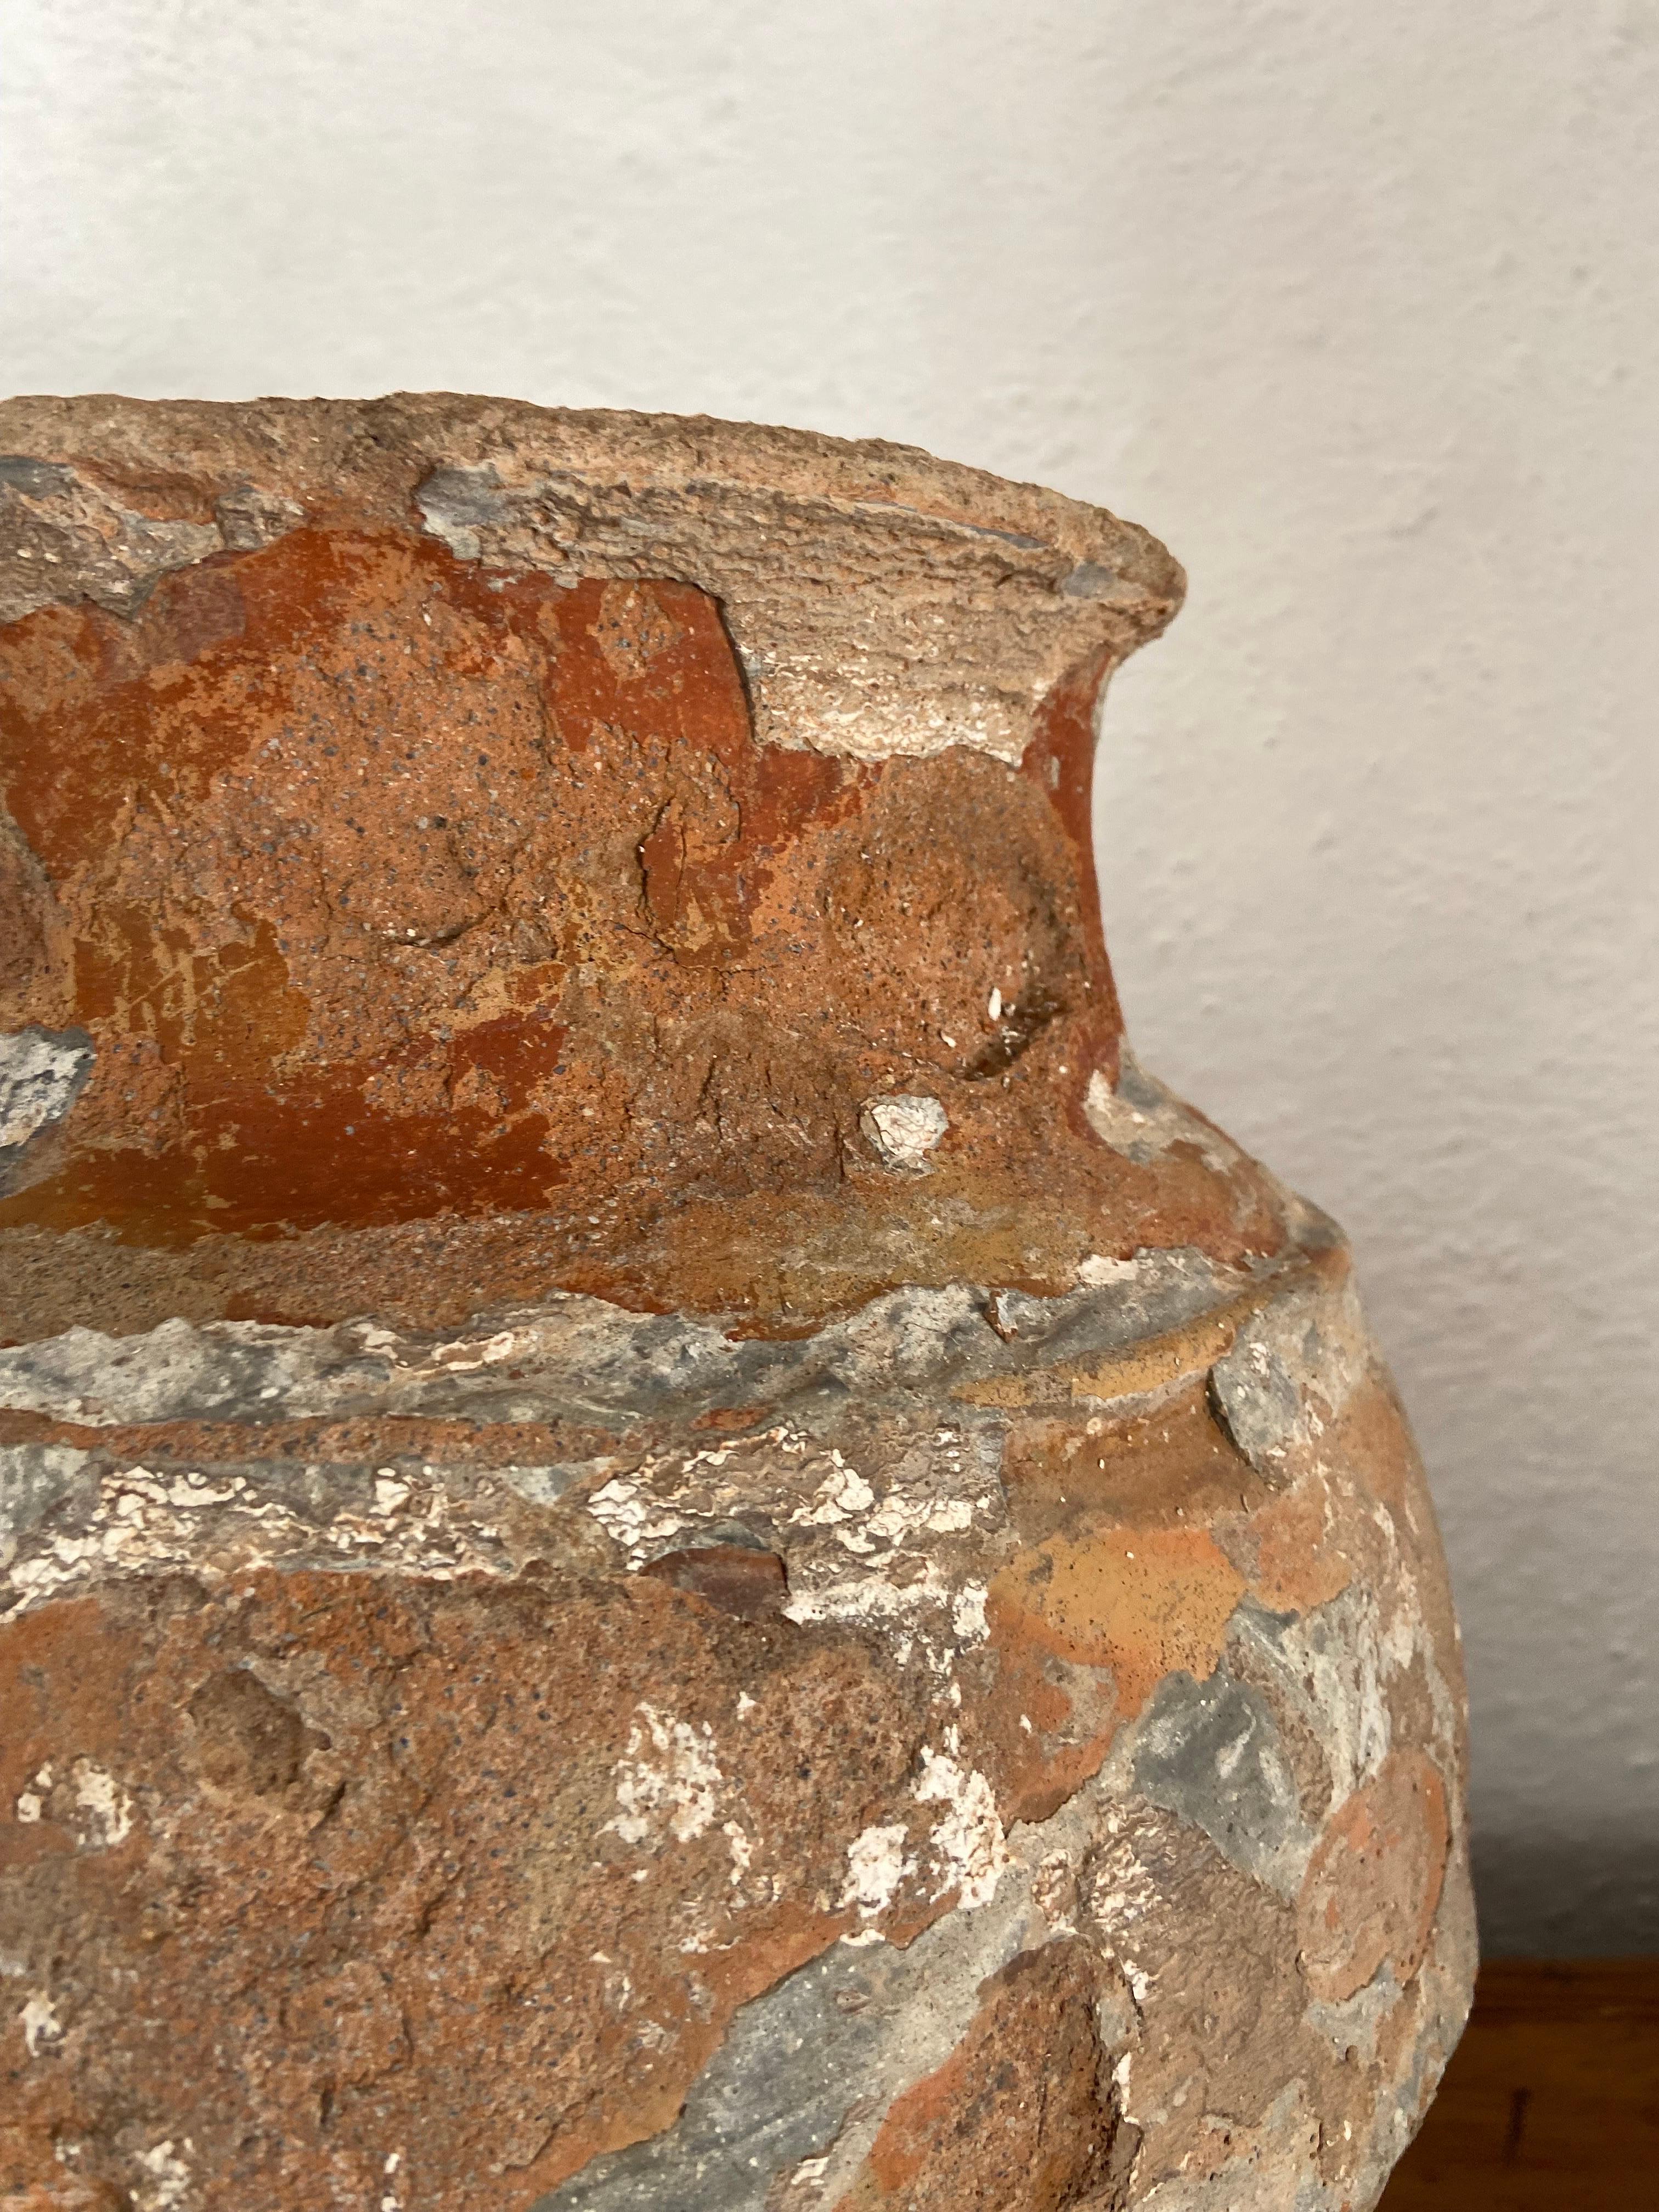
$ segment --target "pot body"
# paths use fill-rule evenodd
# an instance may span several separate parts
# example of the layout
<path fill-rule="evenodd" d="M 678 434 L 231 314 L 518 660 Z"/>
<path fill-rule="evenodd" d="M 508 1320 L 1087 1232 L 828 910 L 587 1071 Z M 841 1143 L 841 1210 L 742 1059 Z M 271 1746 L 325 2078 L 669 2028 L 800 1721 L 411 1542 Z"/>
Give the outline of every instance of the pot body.
<path fill-rule="evenodd" d="M 1087 828 L 1095 698 L 1111 666 L 1174 612 L 1181 574 L 1155 540 L 1103 513 L 889 448 L 713 424 L 422 399 L 219 408 L 11 402 L 0 442 L 0 1448 L 7 1473 L 0 1942 L 7 1978 L 2 2182 L 19 2205 L 653 2208 L 1369 2206 L 1412 2133 L 1462 2022 L 1473 1974 L 1458 1642 L 1422 1469 L 1356 1303 L 1340 1234 L 1133 1063 L 1102 942 Z"/>

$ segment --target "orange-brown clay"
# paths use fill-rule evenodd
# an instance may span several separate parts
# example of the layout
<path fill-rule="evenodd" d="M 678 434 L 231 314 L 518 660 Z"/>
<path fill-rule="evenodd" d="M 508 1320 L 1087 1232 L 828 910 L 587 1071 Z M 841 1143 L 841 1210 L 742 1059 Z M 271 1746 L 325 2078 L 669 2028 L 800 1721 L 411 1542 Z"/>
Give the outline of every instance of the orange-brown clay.
<path fill-rule="evenodd" d="M 1104 678 L 1175 611 L 1181 574 L 1155 540 L 1105 513 L 899 449 L 712 423 L 409 396 L 375 403 L 9 402 L 0 427 L 0 2212 L 531 2212 L 1365 2211 L 1417 2122 L 1463 2018 L 1472 1972 L 1461 1666 L 1431 1504 L 1334 1227 L 1138 1067 L 1121 1036 L 1088 836 L 1095 712 Z"/>

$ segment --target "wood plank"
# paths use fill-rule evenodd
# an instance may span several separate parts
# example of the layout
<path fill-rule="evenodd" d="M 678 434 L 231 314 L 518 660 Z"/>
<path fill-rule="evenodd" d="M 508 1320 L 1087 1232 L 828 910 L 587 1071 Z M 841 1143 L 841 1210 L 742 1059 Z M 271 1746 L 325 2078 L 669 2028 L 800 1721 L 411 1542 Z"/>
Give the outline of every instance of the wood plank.
<path fill-rule="evenodd" d="M 1659 2208 L 1659 1958 L 1575 1960 L 1494 1960 L 1481 1967 L 1471 2021 L 1419 2136 L 1381 2201 L 1383 2212 L 1618 2212 Z"/>

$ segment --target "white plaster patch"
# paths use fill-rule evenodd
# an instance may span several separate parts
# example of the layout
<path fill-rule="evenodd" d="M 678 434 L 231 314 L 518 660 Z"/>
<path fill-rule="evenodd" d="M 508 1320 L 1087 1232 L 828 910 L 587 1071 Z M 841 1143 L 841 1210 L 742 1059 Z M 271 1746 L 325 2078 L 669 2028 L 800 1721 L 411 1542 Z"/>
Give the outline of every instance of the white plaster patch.
<path fill-rule="evenodd" d="M 52 2053 L 62 2041 L 64 2030 L 50 1997 L 44 1990 L 32 1993 L 18 2015 L 29 2057 L 35 2058 Z"/>
<path fill-rule="evenodd" d="M 1042 1914 L 1051 1936 L 1070 1935 L 1076 1933 L 1077 1870 L 1071 1854 L 1062 1849 L 1044 1855 L 1032 1870 L 1030 1877 L 1033 1899 Z"/>
<path fill-rule="evenodd" d="M 588 1510 L 612 1539 L 637 1563 L 653 1547 L 667 1543 L 690 1525 L 682 1516 L 662 1505 L 639 1482 L 629 1477 L 617 1475 L 588 1498 Z"/>
<path fill-rule="evenodd" d="M 705 1723 L 700 1730 L 644 1703 L 637 1708 L 643 1724 L 631 1728 L 626 1755 L 612 1768 L 619 1812 L 604 1826 L 627 1843 L 637 1845 L 659 1839 L 664 1831 L 679 1843 L 691 1842 L 714 1824 L 718 1791 L 725 1780 L 714 1756 L 712 1731 Z"/>
<path fill-rule="evenodd" d="M 968 1583 L 958 1594 L 952 1607 L 952 1626 L 960 1643 L 967 1647 L 987 1642 L 989 1633 L 987 1615 L 988 1586 L 978 1583 Z"/>
<path fill-rule="evenodd" d="M 1115 1259 L 1091 1254 L 1085 1258 L 1078 1270 L 1078 1282 L 1085 1287 L 1103 1288 L 1117 1285 L 1131 1285 L 1138 1280 L 1139 1272 L 1134 1259 Z"/>
<path fill-rule="evenodd" d="M 1158 1905 L 1160 1893 L 1158 1880 L 1139 1857 L 1122 1813 L 1114 1810 L 1107 1814 L 1103 1824 L 1104 1846 L 1090 1899 L 1091 1914 L 1107 1944 L 1129 1978 L 1139 2002 L 1145 1995 L 1146 1977 L 1136 1982 L 1137 1971 L 1125 1957 L 1120 1946 L 1121 1936 Z"/>
<path fill-rule="evenodd" d="M 529 1336 L 511 1329 L 499 1331 L 482 1341 L 469 1339 L 459 1340 L 434 1346 L 430 1355 L 431 1364 L 452 1372 L 469 1372 L 501 1362 L 524 1351 L 530 1341 Z"/>
<path fill-rule="evenodd" d="M 906 1876 L 915 1870 L 914 1862 L 906 1856 L 907 1830 L 902 1823 L 866 1827 L 848 1848 L 848 1872 L 840 1902 L 843 1907 L 856 1904 L 863 1917 L 872 1917 L 889 1905 Z"/>
<path fill-rule="evenodd" d="M 722 1825 L 722 1832 L 726 1838 L 732 1862 L 729 1880 L 732 1887 L 739 1886 L 752 1863 L 753 1848 L 750 1839 L 740 1824 L 729 1820 Z"/>
<path fill-rule="evenodd" d="M 137 2162 L 147 2178 L 132 2192 L 143 2212 L 176 2212 L 186 2201 L 191 2178 L 183 2154 L 193 2153 L 193 2142 L 188 2138 L 167 2138 L 139 2154 Z"/>
<path fill-rule="evenodd" d="M 94 1850 L 113 1849 L 126 1840 L 133 1827 L 131 1797 L 105 1769 L 85 1757 L 76 1758 L 60 1784 L 52 1764 L 43 1765 L 15 1801 L 15 1817 L 21 1824 L 34 1824 L 49 1816 L 76 1829 L 80 1847 Z"/>
<path fill-rule="evenodd" d="M 896 1093 L 866 1100 L 860 1110 L 860 1127 L 886 1168 L 915 1175 L 931 1171 L 928 1156 L 948 1130 L 950 1120 L 940 1101 L 928 1095 Z"/>
<path fill-rule="evenodd" d="M 88 1759 L 76 1759 L 70 1771 L 70 1779 L 88 1848 L 100 1849 L 117 1848 L 130 1835 L 132 1826 L 131 1798 L 108 1772 Z"/>
<path fill-rule="evenodd" d="M 906 1656 L 915 1647 L 933 1670 L 947 1676 L 958 1648 L 986 1640 L 983 1588 L 963 1583 L 963 1562 L 942 1553 L 935 1539 L 969 1538 L 976 1528 L 1000 1526 L 1005 1510 L 998 1481 L 1000 1435 L 949 1428 L 916 1438 L 897 1460 L 868 1474 L 787 1423 L 686 1455 L 668 1453 L 608 1478 L 585 1502 L 635 1571 L 694 1532 L 763 1520 L 792 1533 L 787 1546 L 788 1595 L 782 1616 L 796 1622 L 846 1620 L 898 1633 Z M 901 1569 L 891 1554 L 907 1550 Z"/>
<path fill-rule="evenodd" d="M 913 1635 L 937 1671 L 948 1671 L 951 1652 L 921 1632 L 921 1624 L 931 1612 L 943 1613 L 958 1595 L 944 1579 L 935 1561 L 927 1560 L 923 1574 L 900 1585 L 873 1571 L 861 1572 L 853 1578 L 793 1588 L 788 1602 L 781 1609 L 781 1616 L 799 1625 L 822 1621 L 845 1622 L 875 1627 L 902 1627 L 908 1632 L 895 1654 L 902 1664 L 908 1656 Z"/>
<path fill-rule="evenodd" d="M 924 1532 L 938 1534 L 965 1534 L 974 1527 L 976 1515 L 994 1515 L 997 1502 L 992 1496 L 940 1496 L 921 1486 L 911 1489 L 896 1481 L 864 1524 L 865 1532 L 884 1547 L 897 1546 L 911 1536 Z M 962 1471 L 959 1455 L 947 1448 L 944 1457 L 949 1480 L 961 1480 Z"/>
<path fill-rule="evenodd" d="M 854 1469 L 838 1464 L 820 1486 L 814 1503 L 804 1516 L 797 1516 L 817 1525 L 831 1526 L 866 1512 L 875 1504 L 875 1494 L 866 1481 Z M 833 1455 L 839 1462 L 839 1453 Z"/>
<path fill-rule="evenodd" d="M 920 1803 L 944 1803 L 949 1809 L 933 1831 L 930 1840 L 943 1863 L 935 1896 L 957 1887 L 961 1908 L 971 1911 L 988 1903 L 1011 1857 L 988 1778 L 976 1770 L 963 1768 L 953 1754 L 957 1746 L 947 1738 L 947 1749 L 940 1753 L 924 1745 L 921 1756 L 921 1773 L 914 1792 Z"/>
<path fill-rule="evenodd" d="M 237 1571 L 248 1560 L 281 1555 L 362 1559 L 367 1554 L 388 1565 L 415 1567 L 434 1580 L 449 1580 L 459 1572 L 508 1572 L 513 1563 L 498 1547 L 498 1532 L 479 1522 L 468 1532 L 443 1528 L 451 1501 L 434 1481 L 420 1511 L 340 1510 L 321 1522 L 304 1520 L 280 1498 L 261 1497 L 244 1474 L 216 1484 L 195 1471 L 162 1476 L 139 1464 L 104 1476 L 96 1503 L 79 1533 L 54 1532 L 42 1550 L 15 1561 L 6 1574 L 13 1601 L 0 1614 L 3 1621 L 95 1577 L 184 1565 L 210 1583 Z"/>

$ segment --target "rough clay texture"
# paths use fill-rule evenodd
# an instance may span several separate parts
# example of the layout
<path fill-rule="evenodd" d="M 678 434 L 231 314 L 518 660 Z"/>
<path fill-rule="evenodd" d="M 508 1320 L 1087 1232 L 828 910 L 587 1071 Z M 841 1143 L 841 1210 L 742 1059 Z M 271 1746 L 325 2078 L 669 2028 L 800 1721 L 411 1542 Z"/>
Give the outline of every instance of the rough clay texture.
<path fill-rule="evenodd" d="M 1461 2026 L 1473 1972 L 1458 1644 L 1423 1474 L 1355 1304 L 1340 1236 L 1137 1066 L 1121 1043 L 1085 830 L 1093 700 L 1111 665 L 1174 611 L 1180 574 L 1152 540 L 1103 514 L 899 450 L 717 425 L 433 399 L 223 408 L 27 401 L 0 410 L 0 2201 L 15 2212 L 347 2205 L 385 2212 L 1119 2210 L 1364 2212 L 1414 2127 Z"/>

